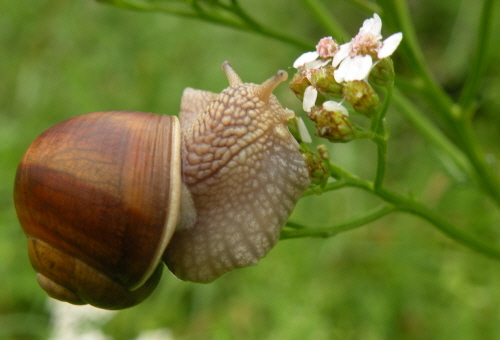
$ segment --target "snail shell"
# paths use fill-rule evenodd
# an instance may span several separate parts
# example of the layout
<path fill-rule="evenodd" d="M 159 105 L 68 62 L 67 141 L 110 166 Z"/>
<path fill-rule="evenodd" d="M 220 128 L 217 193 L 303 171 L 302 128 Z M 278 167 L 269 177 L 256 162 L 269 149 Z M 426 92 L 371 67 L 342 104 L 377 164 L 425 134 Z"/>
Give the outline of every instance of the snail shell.
<path fill-rule="evenodd" d="M 89 303 L 105 308 L 118 308 L 132 304 L 154 289 L 161 275 L 160 259 L 176 227 L 180 202 L 180 127 L 176 117 L 132 112 L 97 112 L 71 118 L 47 130 L 36 139 L 25 154 L 19 165 L 16 178 L 15 203 L 20 222 L 28 238 L 30 259 L 38 275 L 38 281 L 48 294 L 75 304 Z"/>

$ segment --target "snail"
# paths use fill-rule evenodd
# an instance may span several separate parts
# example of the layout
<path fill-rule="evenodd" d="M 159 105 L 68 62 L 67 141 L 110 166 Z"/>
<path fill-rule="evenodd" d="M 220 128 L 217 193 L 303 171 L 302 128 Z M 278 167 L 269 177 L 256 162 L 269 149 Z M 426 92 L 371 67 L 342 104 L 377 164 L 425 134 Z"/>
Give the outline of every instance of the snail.
<path fill-rule="evenodd" d="M 278 241 L 280 231 L 301 195 L 310 183 L 307 167 L 300 153 L 298 144 L 287 129 L 286 122 L 295 114 L 282 106 L 272 92 L 277 85 L 287 79 L 287 72 L 281 71 L 260 85 L 243 82 L 227 61 L 222 66 L 231 85 L 219 94 L 187 88 L 182 95 L 180 117 L 129 111 L 94 112 L 73 117 L 48 129 L 35 139 L 20 161 L 15 179 L 14 200 L 19 221 L 28 239 L 28 254 L 40 285 L 51 297 L 74 304 L 88 304 L 107 309 L 128 308 L 144 300 L 156 287 L 162 274 L 163 262 L 178 279 L 205 284 L 234 269 L 256 264 Z"/>

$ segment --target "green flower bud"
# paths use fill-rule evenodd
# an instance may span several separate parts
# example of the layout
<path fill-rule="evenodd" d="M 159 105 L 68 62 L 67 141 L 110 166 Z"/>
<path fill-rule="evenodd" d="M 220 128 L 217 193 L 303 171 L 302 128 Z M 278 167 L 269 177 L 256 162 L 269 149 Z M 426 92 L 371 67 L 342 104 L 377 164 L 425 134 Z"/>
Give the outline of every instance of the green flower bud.
<path fill-rule="evenodd" d="M 323 106 L 316 106 L 312 108 L 311 112 L 307 113 L 309 118 L 316 123 L 317 133 L 316 135 L 320 137 L 325 138 L 332 142 L 338 142 L 345 143 L 355 139 L 357 130 L 354 124 L 352 123 L 347 114 L 347 110 L 337 103 L 338 107 L 343 109 L 334 109 L 330 108 L 326 109 L 324 106 L 330 106 L 329 103 L 335 103 L 333 102 L 325 102 Z"/>
<path fill-rule="evenodd" d="M 321 92 L 338 98 L 342 97 L 342 85 L 336 82 L 334 78 L 334 72 L 336 68 L 330 65 L 328 65 L 319 69 L 315 72 L 311 74 L 311 83 L 317 90 Z"/>
<path fill-rule="evenodd" d="M 328 168 L 324 163 L 320 156 L 307 150 L 299 149 L 307 165 L 309 172 L 311 180 L 311 184 L 316 185 L 323 187 L 327 182 L 330 176 L 330 172 Z"/>
<path fill-rule="evenodd" d="M 329 159 L 329 155 L 328 150 L 326 146 L 322 144 L 317 146 L 317 150 L 321 159 L 328 161 Z"/>
<path fill-rule="evenodd" d="M 389 87 L 393 86 L 395 75 L 393 63 L 391 58 L 388 57 L 383 59 L 376 63 L 371 72 L 369 76 L 369 80 L 376 84 L 380 86 Z"/>
<path fill-rule="evenodd" d="M 294 92 L 298 99 L 302 101 L 303 100 L 304 92 L 307 87 L 311 85 L 309 81 L 306 76 L 306 71 L 302 69 L 299 69 L 290 81 L 289 84 L 290 89 Z"/>
<path fill-rule="evenodd" d="M 346 82 L 343 88 L 343 97 L 347 102 L 351 104 L 355 111 L 365 116 L 369 117 L 376 113 L 380 110 L 381 106 L 380 100 L 378 95 L 368 83 L 362 80 L 352 81 Z"/>

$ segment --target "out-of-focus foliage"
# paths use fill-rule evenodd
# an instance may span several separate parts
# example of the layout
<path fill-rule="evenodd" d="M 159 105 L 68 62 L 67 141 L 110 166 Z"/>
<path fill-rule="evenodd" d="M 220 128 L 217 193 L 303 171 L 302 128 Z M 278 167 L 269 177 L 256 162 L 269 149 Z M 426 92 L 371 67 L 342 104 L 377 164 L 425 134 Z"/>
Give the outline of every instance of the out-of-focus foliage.
<path fill-rule="evenodd" d="M 500 264 L 458 245 L 416 218 L 403 215 L 392 215 L 360 229 L 328 239 L 299 239 L 280 242 L 258 266 L 235 271 L 208 285 L 180 282 L 166 271 L 159 288 L 148 300 L 136 307 L 120 312 L 104 326 L 104 331 L 115 339 L 132 339 L 143 330 L 168 327 L 177 339 L 500 339 Z M 74 115 L 103 110 L 133 110 L 177 114 L 182 90 L 187 86 L 219 92 L 228 83 L 219 65 L 228 59 L 244 81 L 259 83 L 281 69 L 288 69 L 303 51 L 283 43 L 201 22 L 159 14 L 128 11 L 90 1 L 0 1 L 0 339 L 46 339 L 51 332 L 45 294 L 38 286 L 26 252 L 26 239 L 17 222 L 12 201 L 12 188 L 17 162 L 33 139 L 47 127 Z M 467 184 L 450 185 L 449 171 L 407 122 L 395 110 L 387 113 L 391 131 L 387 184 L 413 192 L 460 224 L 493 243 L 500 238 L 499 217 L 490 201 Z M 468 53 L 479 12 L 479 2 L 468 2 L 419 0 L 411 2 L 411 11 L 423 49 L 430 66 L 447 91 L 453 95 L 467 70 Z M 500 97 L 500 62 L 500 21 L 496 20 L 492 55 L 479 104 L 475 128 L 492 163 L 500 157 Z M 293 220 L 317 227 L 328 226 L 375 206 L 379 202 L 363 193 L 350 189 L 302 199 L 294 213 Z M 241 2 L 258 19 L 313 43 L 329 33 L 321 30 L 297 1 L 286 0 L 274 1 L 253 0 Z M 374 148 L 367 140 L 330 146 L 330 157 L 337 163 L 369 179 L 373 172 Z M 364 19 L 372 15 L 345 1 L 324 1 L 352 36 Z M 284 84 L 275 93 L 284 105 L 300 112 L 300 104 Z M 394 59 L 396 72 L 406 73 L 411 70 L 398 69 L 397 51 Z"/>

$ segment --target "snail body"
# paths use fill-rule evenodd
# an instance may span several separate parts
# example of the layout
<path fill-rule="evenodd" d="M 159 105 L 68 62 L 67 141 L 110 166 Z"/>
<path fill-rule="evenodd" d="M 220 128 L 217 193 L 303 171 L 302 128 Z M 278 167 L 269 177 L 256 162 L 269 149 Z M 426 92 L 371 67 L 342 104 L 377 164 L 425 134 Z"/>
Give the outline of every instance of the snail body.
<path fill-rule="evenodd" d="M 307 167 L 298 150 L 298 145 L 286 128 L 286 122 L 294 113 L 282 107 L 272 92 L 277 85 L 286 79 L 286 73 L 281 71 L 261 85 L 243 83 L 227 62 L 222 65 L 231 86 L 219 94 L 187 88 L 183 93 L 179 123 L 177 117 L 135 112 L 99 112 L 73 117 L 47 130 L 35 140 L 21 160 L 16 177 L 14 196 L 19 220 L 28 238 L 30 260 L 37 273 L 38 281 L 51 297 L 76 304 L 91 304 L 102 308 L 117 309 L 135 305 L 147 297 L 156 286 L 161 275 L 163 260 L 174 275 L 183 280 L 207 283 L 233 269 L 256 264 L 276 244 L 281 229 L 297 201 L 310 183 Z"/>

